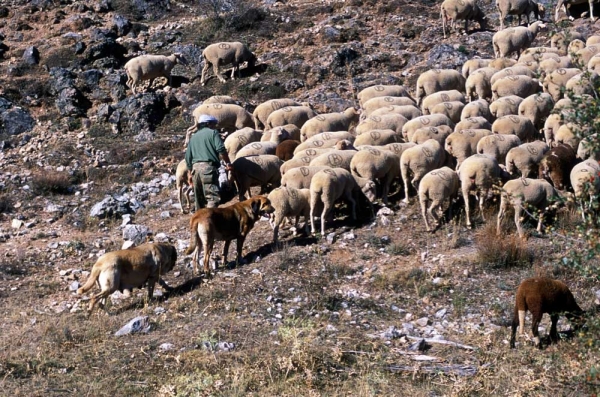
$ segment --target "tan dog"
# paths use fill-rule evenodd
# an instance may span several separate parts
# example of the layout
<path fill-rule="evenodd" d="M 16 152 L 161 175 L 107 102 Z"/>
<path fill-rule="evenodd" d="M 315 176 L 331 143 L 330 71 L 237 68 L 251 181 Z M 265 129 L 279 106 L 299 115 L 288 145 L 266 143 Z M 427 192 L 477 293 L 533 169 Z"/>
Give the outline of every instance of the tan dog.
<path fill-rule="evenodd" d="M 210 276 L 209 260 L 216 240 L 225 241 L 223 253 L 223 264 L 227 264 L 227 255 L 230 243 L 233 239 L 237 239 L 237 252 L 236 263 L 241 262 L 243 245 L 247 235 L 261 215 L 267 213 L 271 213 L 275 210 L 266 196 L 256 196 L 247 200 L 222 208 L 204 208 L 197 211 L 190 220 L 191 232 L 191 238 L 190 247 L 185 251 L 186 256 L 194 252 L 193 260 L 195 273 L 198 273 L 199 255 L 199 243 L 202 243 L 204 251 L 204 271 L 206 275 Z"/>
<path fill-rule="evenodd" d="M 117 290 L 128 293 L 134 288 L 140 288 L 147 282 L 148 299 L 152 299 L 154 287 L 157 281 L 166 290 L 172 289 L 162 280 L 160 276 L 172 270 L 177 260 L 177 253 L 174 246 L 164 243 L 148 243 L 128 249 L 110 252 L 101 256 L 94 265 L 88 279 L 84 285 L 76 291 L 79 295 L 89 291 L 96 283 L 102 291 L 92 296 L 88 309 L 88 313 L 92 312 L 98 302 L 101 298 L 103 307 L 108 296 Z"/>

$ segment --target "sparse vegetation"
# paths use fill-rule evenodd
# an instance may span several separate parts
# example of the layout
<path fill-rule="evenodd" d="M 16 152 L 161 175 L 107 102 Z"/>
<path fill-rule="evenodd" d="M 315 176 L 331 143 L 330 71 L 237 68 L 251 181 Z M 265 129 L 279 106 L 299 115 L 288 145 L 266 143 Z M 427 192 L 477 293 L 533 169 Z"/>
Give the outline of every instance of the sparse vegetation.
<path fill-rule="evenodd" d="M 477 261 L 481 266 L 492 268 L 501 268 L 506 269 L 516 267 L 523 267 L 530 266 L 533 262 L 535 256 L 532 249 L 521 239 L 516 235 L 496 235 L 496 229 L 492 223 L 485 225 L 476 237 Z"/>
<path fill-rule="evenodd" d="M 70 174 L 63 172 L 58 172 L 42 171 L 34 174 L 31 180 L 31 188 L 34 193 L 43 195 L 54 194 L 68 194 L 72 193 L 72 186 Z"/>

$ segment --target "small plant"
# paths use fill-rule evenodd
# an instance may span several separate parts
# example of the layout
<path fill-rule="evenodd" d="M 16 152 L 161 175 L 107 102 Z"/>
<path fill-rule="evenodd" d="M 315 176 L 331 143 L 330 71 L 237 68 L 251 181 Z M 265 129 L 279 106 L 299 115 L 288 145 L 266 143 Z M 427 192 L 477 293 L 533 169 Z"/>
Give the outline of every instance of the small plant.
<path fill-rule="evenodd" d="M 68 194 L 72 193 L 71 179 L 68 173 L 62 172 L 45 172 L 36 174 L 32 177 L 31 184 L 32 191 L 37 194 L 43 195 L 56 194 Z"/>
<path fill-rule="evenodd" d="M 514 235 L 507 236 L 503 235 L 497 236 L 494 224 L 488 224 L 476 238 L 477 252 L 477 262 L 486 267 L 497 268 L 507 268 L 527 266 L 533 262 L 534 256 L 533 250 L 527 247 L 527 243 L 521 240 L 518 236 Z"/>
<path fill-rule="evenodd" d="M 466 55 L 467 53 L 468 55 L 468 51 L 466 47 L 462 45 L 460 45 L 457 50 L 457 51 Z"/>
<path fill-rule="evenodd" d="M 408 243 L 401 242 L 397 242 L 389 245 L 385 248 L 385 250 L 388 254 L 398 256 L 407 256 L 411 254 L 412 250 Z"/>

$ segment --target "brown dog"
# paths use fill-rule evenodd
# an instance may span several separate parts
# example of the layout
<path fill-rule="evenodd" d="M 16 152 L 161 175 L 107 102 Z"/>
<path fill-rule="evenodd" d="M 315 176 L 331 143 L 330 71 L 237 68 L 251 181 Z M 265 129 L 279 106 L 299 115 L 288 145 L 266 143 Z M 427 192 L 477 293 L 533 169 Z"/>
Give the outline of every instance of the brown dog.
<path fill-rule="evenodd" d="M 227 264 L 227 255 L 230 243 L 233 239 L 237 239 L 237 252 L 236 263 L 241 262 L 243 245 L 247 235 L 253 227 L 255 222 L 265 213 L 271 213 L 275 210 L 266 196 L 256 196 L 247 200 L 222 208 L 204 208 L 197 211 L 190 220 L 191 232 L 191 239 L 190 246 L 184 254 L 188 255 L 194 252 L 194 271 L 198 274 L 199 252 L 199 243 L 202 242 L 204 253 L 204 271 L 206 275 L 210 276 L 209 260 L 216 240 L 224 240 L 223 264 Z"/>
<path fill-rule="evenodd" d="M 107 296 L 118 290 L 128 293 L 134 288 L 140 288 L 147 282 L 148 299 L 152 299 L 154 287 L 157 281 L 166 290 L 172 289 L 162 280 L 160 276 L 172 270 L 177 260 L 177 253 L 174 246 L 164 243 L 148 243 L 128 249 L 111 252 L 102 255 L 93 266 L 90 276 L 84 285 L 77 290 L 77 294 L 83 294 L 92 288 L 96 283 L 102 291 L 92 296 L 88 310 L 88 314 L 92 312 L 98 301 L 102 300 L 101 306 L 105 305 Z"/>

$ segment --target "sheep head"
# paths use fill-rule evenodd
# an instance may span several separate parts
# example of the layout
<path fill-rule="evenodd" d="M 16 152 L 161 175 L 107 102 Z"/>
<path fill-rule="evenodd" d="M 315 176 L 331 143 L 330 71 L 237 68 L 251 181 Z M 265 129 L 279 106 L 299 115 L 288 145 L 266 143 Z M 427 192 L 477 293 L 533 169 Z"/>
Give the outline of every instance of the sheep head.
<path fill-rule="evenodd" d="M 179 63 L 186 66 L 188 65 L 188 62 L 186 58 L 180 53 L 174 53 L 173 55 L 175 59 L 176 63 Z"/>

